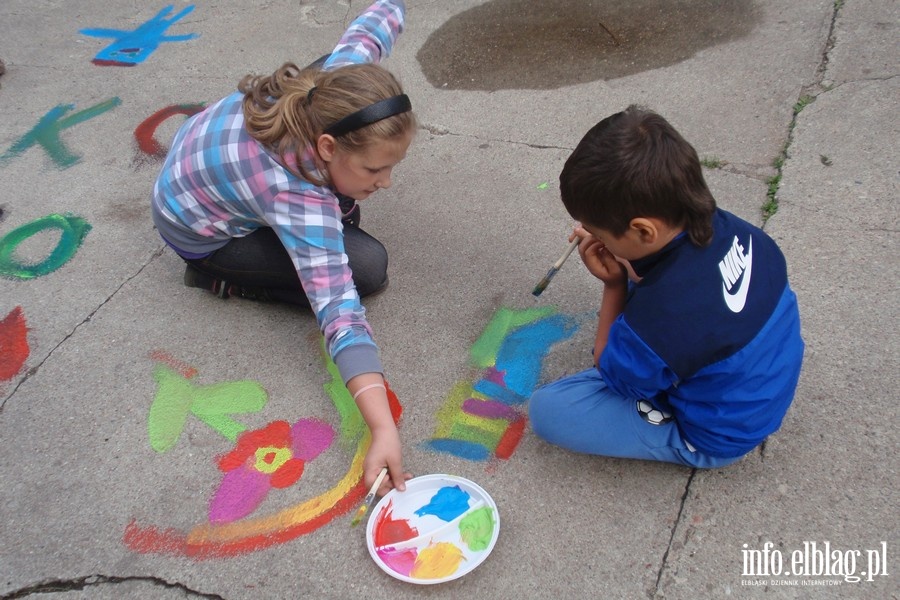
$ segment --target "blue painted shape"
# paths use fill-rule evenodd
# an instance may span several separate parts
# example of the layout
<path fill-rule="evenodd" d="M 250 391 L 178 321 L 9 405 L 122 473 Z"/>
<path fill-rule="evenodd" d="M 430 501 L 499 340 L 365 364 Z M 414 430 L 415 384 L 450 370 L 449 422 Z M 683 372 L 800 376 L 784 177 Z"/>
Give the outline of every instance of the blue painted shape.
<path fill-rule="evenodd" d="M 428 504 L 415 511 L 416 516 L 434 515 L 444 521 L 448 522 L 465 513 L 469 506 L 470 495 L 458 486 L 446 486 L 441 488 L 437 492 L 431 499 Z"/>
<path fill-rule="evenodd" d="M 473 387 L 473 390 L 482 394 L 493 400 L 495 400 L 511 406 L 515 406 L 524 404 L 527 398 L 516 393 L 511 390 L 506 388 L 495 382 L 484 379 L 480 379 Z"/>
<path fill-rule="evenodd" d="M 473 442 L 448 438 L 439 438 L 426 441 L 425 446 L 437 452 L 453 455 L 462 459 L 476 461 L 486 461 L 491 455 L 491 451 L 483 445 Z"/>
<path fill-rule="evenodd" d="M 142 62 L 164 42 L 185 41 L 199 37 L 196 33 L 168 36 L 164 33 L 171 25 L 193 11 L 195 5 L 189 5 L 171 18 L 166 20 L 167 15 L 173 10 L 174 6 L 170 5 L 161 10 L 156 16 L 141 25 L 133 31 L 129 31 L 104 28 L 89 28 L 78 30 L 84 35 L 103 38 L 114 38 L 113 42 L 98 53 L 93 61 L 97 65 L 133 66 Z"/>
<path fill-rule="evenodd" d="M 530 397 L 539 381 L 543 362 L 553 345 L 572 336 L 578 329 L 577 320 L 570 316 L 555 314 L 519 328 L 507 336 L 499 349 L 496 360 L 496 369 L 504 373 L 504 382 L 507 388 L 522 397 Z"/>

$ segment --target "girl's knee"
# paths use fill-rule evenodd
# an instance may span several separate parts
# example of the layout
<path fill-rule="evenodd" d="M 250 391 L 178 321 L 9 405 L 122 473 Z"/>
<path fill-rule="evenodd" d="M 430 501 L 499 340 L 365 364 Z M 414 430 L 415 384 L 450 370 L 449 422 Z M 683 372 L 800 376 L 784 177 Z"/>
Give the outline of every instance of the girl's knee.
<path fill-rule="evenodd" d="M 350 267 L 353 274 L 354 283 L 360 296 L 366 296 L 378 292 L 387 284 L 388 256 L 386 248 L 378 240 L 361 230 L 353 227 L 345 229 L 345 245 Z"/>
<path fill-rule="evenodd" d="M 388 279 L 387 269 L 388 265 L 387 255 L 386 250 L 382 252 L 374 252 L 369 256 L 367 256 L 364 265 L 358 269 L 353 269 L 353 273 L 354 283 L 360 296 L 364 297 L 379 292 L 387 285 Z"/>

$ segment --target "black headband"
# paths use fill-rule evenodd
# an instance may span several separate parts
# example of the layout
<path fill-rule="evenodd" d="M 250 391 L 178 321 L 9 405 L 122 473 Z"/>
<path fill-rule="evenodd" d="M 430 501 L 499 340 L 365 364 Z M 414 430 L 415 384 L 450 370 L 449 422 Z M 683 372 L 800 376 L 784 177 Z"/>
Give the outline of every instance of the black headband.
<path fill-rule="evenodd" d="M 343 118 L 325 129 L 323 133 L 338 137 L 379 121 L 411 110 L 411 102 L 406 94 L 401 94 L 380 101 L 365 107 Z"/>

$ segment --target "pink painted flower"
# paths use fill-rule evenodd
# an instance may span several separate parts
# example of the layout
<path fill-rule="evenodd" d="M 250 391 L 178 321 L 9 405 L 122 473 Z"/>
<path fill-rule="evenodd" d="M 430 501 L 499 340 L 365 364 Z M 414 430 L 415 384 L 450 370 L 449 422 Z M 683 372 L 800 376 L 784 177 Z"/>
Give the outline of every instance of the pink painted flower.
<path fill-rule="evenodd" d="M 303 473 L 305 462 L 312 460 L 331 445 L 334 437 L 334 430 L 329 424 L 313 419 L 301 419 L 291 427 L 286 421 L 275 421 L 261 429 L 245 432 L 239 435 L 235 449 L 218 459 L 218 466 L 225 474 L 209 506 L 209 520 L 213 523 L 229 523 L 245 517 L 254 512 L 265 499 L 272 488 L 286 488 L 295 484 Z"/>

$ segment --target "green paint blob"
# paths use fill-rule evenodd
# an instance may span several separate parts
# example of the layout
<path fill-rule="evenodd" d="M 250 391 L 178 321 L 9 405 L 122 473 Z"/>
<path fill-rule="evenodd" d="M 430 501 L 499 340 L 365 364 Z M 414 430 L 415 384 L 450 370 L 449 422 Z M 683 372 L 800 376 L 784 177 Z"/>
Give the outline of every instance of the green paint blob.
<path fill-rule="evenodd" d="M 156 365 L 152 373 L 157 383 L 157 392 L 148 414 L 148 431 L 151 447 L 158 453 L 166 452 L 177 443 L 190 413 L 232 442 L 246 429 L 244 425 L 231 418 L 230 414 L 259 412 L 269 400 L 266 391 L 259 383 L 251 381 L 224 382 L 210 385 L 199 385 L 163 365 Z"/>
<path fill-rule="evenodd" d="M 459 528 L 462 541 L 473 551 L 481 551 L 487 549 L 492 539 L 494 528 L 493 509 L 488 506 L 484 506 L 471 512 L 462 519 L 459 524 Z"/>
<path fill-rule="evenodd" d="M 368 432 L 367 426 L 358 407 L 343 382 L 337 367 L 325 349 L 323 337 L 321 344 L 322 357 L 331 380 L 323 385 L 325 392 L 331 399 L 339 413 L 341 429 L 340 434 L 341 443 L 346 447 L 350 447 L 362 436 Z"/>
<path fill-rule="evenodd" d="M 0 241 L 0 276 L 27 280 L 49 274 L 68 262 L 79 248 L 92 226 L 83 219 L 73 215 L 52 214 L 19 227 L 5 235 Z M 46 229 L 56 229 L 60 231 L 59 242 L 50 255 L 38 264 L 25 264 L 14 255 L 19 245 L 29 238 Z"/>
<path fill-rule="evenodd" d="M 518 310 L 502 307 L 497 310 L 479 338 L 470 350 L 473 364 L 481 368 L 486 368 L 494 365 L 499 349 L 507 335 L 513 330 L 537 320 L 555 313 L 556 309 L 551 306 L 537 308 Z"/>

